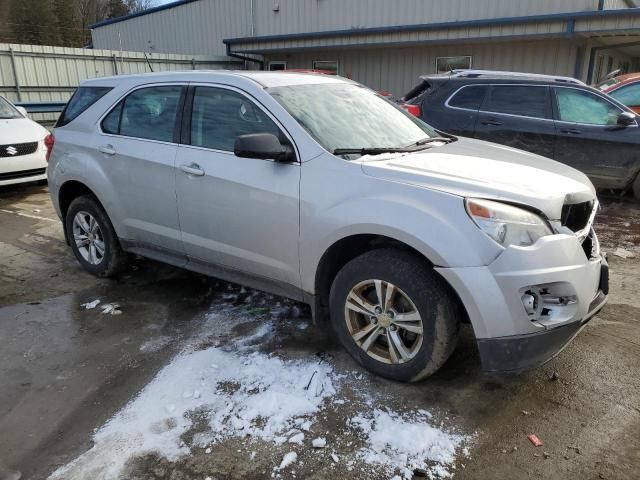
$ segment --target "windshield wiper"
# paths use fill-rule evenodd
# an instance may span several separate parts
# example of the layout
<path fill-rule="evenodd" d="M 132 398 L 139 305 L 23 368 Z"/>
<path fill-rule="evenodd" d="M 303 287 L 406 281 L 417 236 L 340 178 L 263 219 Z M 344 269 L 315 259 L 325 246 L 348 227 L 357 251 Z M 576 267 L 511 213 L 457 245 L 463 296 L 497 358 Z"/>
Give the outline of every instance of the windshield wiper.
<path fill-rule="evenodd" d="M 452 142 L 454 140 L 452 138 L 442 137 L 428 137 L 423 139 L 422 139 L 406 147 L 407 148 L 415 146 L 420 146 L 435 142 L 439 142 L 448 143 Z"/>
<path fill-rule="evenodd" d="M 390 147 L 386 148 L 339 148 L 334 150 L 333 155 L 346 155 L 350 154 L 367 155 L 367 154 L 374 155 L 386 153 L 406 153 L 414 151 L 410 148 L 398 147 Z"/>

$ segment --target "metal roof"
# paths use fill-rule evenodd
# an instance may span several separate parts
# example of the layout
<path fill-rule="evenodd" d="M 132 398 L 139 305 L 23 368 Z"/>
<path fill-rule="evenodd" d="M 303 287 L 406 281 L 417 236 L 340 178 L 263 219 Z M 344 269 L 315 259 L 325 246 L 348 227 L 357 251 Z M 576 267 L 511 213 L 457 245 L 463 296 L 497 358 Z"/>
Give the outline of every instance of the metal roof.
<path fill-rule="evenodd" d="M 170 3 L 151 8 L 135 13 L 102 21 L 91 25 L 88 27 L 91 29 L 107 25 L 124 21 L 129 19 L 146 15 L 173 8 L 194 2 L 198 1 L 200 0 L 180 0 Z"/>

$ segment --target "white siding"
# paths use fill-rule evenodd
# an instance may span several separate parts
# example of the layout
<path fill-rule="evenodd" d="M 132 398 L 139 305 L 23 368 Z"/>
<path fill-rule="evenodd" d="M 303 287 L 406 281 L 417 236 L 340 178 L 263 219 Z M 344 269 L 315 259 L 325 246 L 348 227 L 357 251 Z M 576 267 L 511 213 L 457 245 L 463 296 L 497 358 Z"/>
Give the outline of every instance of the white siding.
<path fill-rule="evenodd" d="M 225 55 L 223 39 L 249 36 L 313 32 L 397 25 L 418 24 L 581 11 L 597 10 L 598 0 L 392 0 L 252 0 L 202 0 L 96 28 L 92 31 L 94 47 L 136 51 Z M 254 6 L 252 20 L 251 9 L 252 2 Z M 279 6 L 278 11 L 274 11 L 275 4 Z"/>
<path fill-rule="evenodd" d="M 565 41 L 538 41 L 534 42 L 502 42 L 479 44 L 440 45 L 431 47 L 343 50 L 296 53 L 282 55 L 272 54 L 268 56 L 268 60 L 276 61 L 281 60 L 287 61 L 287 67 L 310 69 L 314 60 L 338 60 L 340 75 L 353 79 L 377 90 L 390 91 L 395 97 L 400 97 L 417 84 L 419 75 L 434 73 L 436 57 L 447 56 L 472 55 L 472 68 L 506 70 L 567 76 L 573 76 L 576 60 L 577 48 Z"/>

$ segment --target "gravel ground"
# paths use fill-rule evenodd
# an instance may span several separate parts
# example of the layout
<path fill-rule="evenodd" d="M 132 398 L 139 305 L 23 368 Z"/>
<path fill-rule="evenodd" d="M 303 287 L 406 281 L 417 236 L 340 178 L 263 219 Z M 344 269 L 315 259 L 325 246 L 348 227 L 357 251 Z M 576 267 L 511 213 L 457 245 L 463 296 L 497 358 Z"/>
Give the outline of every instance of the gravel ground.
<path fill-rule="evenodd" d="M 451 474 L 458 479 L 494 478 L 635 479 L 640 468 L 640 300 L 635 289 L 640 285 L 640 205 L 619 198 L 604 198 L 597 226 L 603 248 L 611 254 L 611 302 L 558 357 L 539 369 L 514 377 L 487 377 L 481 372 L 471 330 L 467 327 L 453 356 L 440 372 L 418 385 L 402 385 L 378 378 L 357 367 L 336 343 L 326 323 L 312 324 L 306 306 L 138 258 L 130 272 L 118 281 L 98 280 L 82 271 L 63 240 L 61 226 L 50 204 L 46 187 L 30 185 L 0 189 L 0 373 L 0 478 L 45 478 L 74 462 L 59 478 L 107 478 L 104 462 L 122 464 L 121 479 L 195 479 L 328 478 L 383 479 L 405 474 L 397 465 L 422 466 L 417 474 Z M 213 422 L 216 411 L 205 403 L 231 404 L 231 412 L 247 412 L 251 398 L 261 399 L 255 407 L 262 416 L 252 434 L 238 434 L 246 425 L 236 423 L 242 414 Z M 122 315 L 104 315 L 99 307 L 88 311 L 80 305 L 95 300 L 119 303 Z M 410 439 L 419 437 L 432 442 L 432 450 L 412 452 Z M 533 432 L 545 445 L 536 449 L 526 437 Z M 160 453 L 143 452 L 147 441 L 156 441 Z M 285 430 L 265 435 L 270 419 Z M 267 409 L 272 391 L 274 396 L 280 417 Z M 314 450 L 311 440 L 324 437 L 327 447 Z M 297 459 L 280 469 L 284 457 L 294 451 Z M 379 442 L 395 444 L 399 450 L 380 447 Z M 206 372 L 191 379 L 196 365 Z M 252 377 L 245 374 L 258 364 Z"/>

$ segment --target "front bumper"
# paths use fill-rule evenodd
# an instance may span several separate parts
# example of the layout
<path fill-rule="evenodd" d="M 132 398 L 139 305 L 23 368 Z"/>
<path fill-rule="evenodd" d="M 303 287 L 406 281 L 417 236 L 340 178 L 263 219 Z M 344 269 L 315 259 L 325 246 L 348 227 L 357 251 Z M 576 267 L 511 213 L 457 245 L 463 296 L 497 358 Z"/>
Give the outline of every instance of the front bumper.
<path fill-rule="evenodd" d="M 603 307 L 608 297 L 608 266 L 605 258 L 600 254 L 596 236 L 592 233 L 595 246 L 592 257 L 588 259 L 578 239 L 570 235 L 555 235 L 542 238 L 531 247 L 509 247 L 490 265 L 483 267 L 455 268 L 441 268 L 437 269 L 456 291 L 466 309 L 476 336 L 483 366 L 486 371 L 518 371 L 541 365 L 555 356 L 576 336 L 589 319 Z M 544 303 L 533 314 L 523 302 L 523 295 L 533 292 L 544 298 L 559 302 Z"/>
<path fill-rule="evenodd" d="M 0 158 L 0 186 L 28 182 L 38 181 L 47 179 L 47 175 L 46 170 L 47 164 L 44 150 L 39 146 L 37 151 L 31 154 L 12 157 L 4 157 Z"/>

